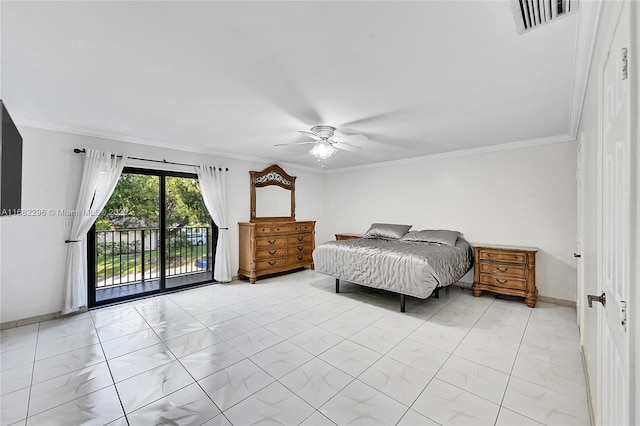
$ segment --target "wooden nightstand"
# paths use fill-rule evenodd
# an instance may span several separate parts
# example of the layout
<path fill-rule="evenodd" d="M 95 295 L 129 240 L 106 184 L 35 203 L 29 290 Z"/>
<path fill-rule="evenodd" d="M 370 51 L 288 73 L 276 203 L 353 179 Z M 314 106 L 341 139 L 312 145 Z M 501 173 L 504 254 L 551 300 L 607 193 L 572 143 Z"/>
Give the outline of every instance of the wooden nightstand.
<path fill-rule="evenodd" d="M 537 291 L 535 284 L 535 256 L 538 248 L 526 247 L 491 245 L 474 245 L 474 272 L 473 295 L 479 297 L 483 290 L 501 294 L 524 297 L 527 305 L 532 308 L 536 305 Z"/>
<path fill-rule="evenodd" d="M 347 240 L 361 238 L 365 235 L 362 234 L 340 233 L 341 234 L 335 234 L 336 241 L 337 240 Z"/>

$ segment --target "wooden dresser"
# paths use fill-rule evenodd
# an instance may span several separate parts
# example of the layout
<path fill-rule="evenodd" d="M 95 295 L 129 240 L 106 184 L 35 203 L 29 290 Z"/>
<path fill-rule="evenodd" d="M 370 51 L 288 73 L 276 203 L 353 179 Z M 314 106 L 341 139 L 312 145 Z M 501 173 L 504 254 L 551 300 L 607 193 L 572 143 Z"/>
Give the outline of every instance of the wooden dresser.
<path fill-rule="evenodd" d="M 257 277 L 265 275 L 293 270 L 309 266 L 313 269 L 313 262 L 312 253 L 315 247 L 315 221 L 289 221 L 257 222 L 239 222 L 239 275 L 247 277 L 252 284 L 256 282 Z"/>
<path fill-rule="evenodd" d="M 527 305 L 532 308 L 536 305 L 537 291 L 535 283 L 535 258 L 537 249 L 530 247 L 505 246 L 497 245 L 474 245 L 474 272 L 473 295 L 479 297 L 484 289 L 499 294 L 524 297 Z"/>

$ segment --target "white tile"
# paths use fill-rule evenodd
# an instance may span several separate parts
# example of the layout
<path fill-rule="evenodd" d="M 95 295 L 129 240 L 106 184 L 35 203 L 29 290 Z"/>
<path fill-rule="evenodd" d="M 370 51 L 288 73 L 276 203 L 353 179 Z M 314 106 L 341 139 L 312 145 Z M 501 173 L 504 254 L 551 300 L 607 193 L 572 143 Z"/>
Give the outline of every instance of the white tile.
<path fill-rule="evenodd" d="M 225 307 L 221 307 L 193 316 L 207 327 L 232 319 L 236 318 L 240 316 L 240 314 L 233 310 Z"/>
<path fill-rule="evenodd" d="M 205 391 L 220 409 L 224 411 L 261 389 L 274 382 L 274 379 L 248 359 L 246 359 L 214 374 L 210 375 L 199 381 L 199 383 Z"/>
<path fill-rule="evenodd" d="M 0 396 L 0 424 L 7 425 L 17 422 L 27 417 L 27 408 L 28 406 L 30 389 L 28 387 L 11 393 Z"/>
<path fill-rule="evenodd" d="M 400 362 L 388 357 L 383 357 L 372 366 L 359 376 L 359 380 L 380 391 L 407 406 L 412 404 L 430 381 L 432 376 Z"/>
<path fill-rule="evenodd" d="M 193 318 L 189 313 L 182 309 L 178 307 L 172 309 L 159 311 L 155 310 L 150 310 L 143 313 L 142 315 L 149 326 L 153 328 L 165 325 L 169 323 L 193 319 Z"/>
<path fill-rule="evenodd" d="M 202 426 L 233 426 L 229 421 L 224 415 L 225 414 L 220 414 L 203 424 Z"/>
<path fill-rule="evenodd" d="M 542 424 L 508 409 L 501 407 L 495 426 L 538 426 L 542 425 Z"/>
<path fill-rule="evenodd" d="M 300 422 L 300 426 L 335 426 L 335 423 L 319 412 L 315 410 L 315 412 L 301 423 Z"/>
<path fill-rule="evenodd" d="M 36 384 L 32 385 L 29 403 L 29 417 L 37 414 L 101 389 L 113 385 L 111 375 L 105 362 L 95 365 Z"/>
<path fill-rule="evenodd" d="M 264 326 L 280 320 L 289 316 L 290 314 L 277 306 L 270 306 L 268 307 L 259 309 L 252 312 L 244 315 L 244 317 L 248 319 Z"/>
<path fill-rule="evenodd" d="M 65 321 L 61 322 L 58 320 L 53 320 L 56 324 L 46 324 L 47 322 L 41 323 L 41 327 L 38 336 L 38 342 L 40 343 L 56 339 L 83 332 L 89 331 L 94 329 L 94 324 L 91 318 L 89 317 L 84 319 L 72 321 Z"/>
<path fill-rule="evenodd" d="M 350 341 L 345 340 L 320 355 L 319 358 L 355 377 L 359 375 L 376 362 L 381 356 L 379 353 Z"/>
<path fill-rule="evenodd" d="M 300 423 L 315 411 L 314 409 L 279 383 L 275 382 L 239 403 L 225 412 L 225 416 L 230 420 L 232 424 L 243 425 L 255 424 L 266 425 L 295 425 Z"/>
<path fill-rule="evenodd" d="M 311 353 L 316 356 L 324 352 L 330 348 L 341 342 L 344 338 L 320 327 L 314 327 L 289 339 L 290 342 Z"/>
<path fill-rule="evenodd" d="M 232 339 L 228 340 L 228 343 L 246 356 L 250 356 L 255 354 L 278 343 L 283 341 L 283 338 L 269 330 L 262 327 L 260 327 Z"/>
<path fill-rule="evenodd" d="M 568 339 L 560 335 L 556 335 L 546 330 L 538 330 L 527 327 L 521 346 L 520 352 L 544 361 L 578 371 L 582 371 L 582 361 L 579 342 L 577 339 Z"/>
<path fill-rule="evenodd" d="M 3 371 L 15 368 L 25 364 L 31 364 L 35 361 L 36 345 L 32 345 L 26 346 L 12 350 L 6 351 L 2 351 L 0 354 L 0 369 Z"/>
<path fill-rule="evenodd" d="M 33 369 L 33 364 L 24 364 L 9 370 L 2 371 L 0 379 L 0 394 L 5 395 L 30 386 L 31 385 Z"/>
<path fill-rule="evenodd" d="M 108 361 L 114 381 L 118 382 L 169 362 L 175 359 L 173 355 L 164 344 L 157 344 L 110 360 Z"/>
<path fill-rule="evenodd" d="M 37 383 L 87 367 L 105 361 L 105 359 L 101 345 L 98 344 L 78 349 L 52 357 L 37 361 L 34 366 L 33 373 L 33 383 Z"/>
<path fill-rule="evenodd" d="M 516 362 L 513 369 L 512 376 L 517 377 L 575 398 L 586 400 L 587 394 L 585 376 L 583 372 L 557 365 L 545 360 L 530 356 L 520 352 L 516 358 Z"/>
<path fill-rule="evenodd" d="M 409 333 L 408 331 L 402 329 L 388 330 L 372 325 L 363 329 L 348 338 L 350 340 L 375 351 L 381 354 L 385 354 L 404 339 Z"/>
<path fill-rule="evenodd" d="M 410 409 L 407 412 L 397 424 L 397 426 L 438 426 L 438 424 L 430 419 L 415 411 Z"/>
<path fill-rule="evenodd" d="M 450 353 L 456 348 L 467 334 L 469 329 L 463 328 L 457 328 L 435 323 L 426 322 L 410 334 L 407 338 L 413 340 L 417 341 L 425 345 Z"/>
<path fill-rule="evenodd" d="M 90 332 L 76 334 L 38 344 L 36 351 L 36 360 L 39 360 L 81 348 L 97 344 L 99 341 L 95 330 L 88 331 Z"/>
<path fill-rule="evenodd" d="M 416 411 L 424 415 L 440 424 L 447 425 L 490 425 L 494 424 L 498 414 L 499 406 L 459 388 L 448 384 L 438 379 L 434 378 L 419 397 L 412 407 Z"/>
<path fill-rule="evenodd" d="M 357 380 L 355 380 L 320 408 L 320 412 L 337 424 L 342 425 L 346 424 L 361 425 L 393 425 L 397 423 L 407 410 L 407 407 L 380 392 Z"/>
<path fill-rule="evenodd" d="M 104 425 L 116 420 L 124 415 L 118 397 L 113 385 L 105 388 L 75 399 L 32 417 L 28 418 L 28 425 L 41 425 L 46 426 L 55 424 L 84 425 Z"/>
<path fill-rule="evenodd" d="M 155 425 L 201 425 L 219 415 L 220 411 L 212 401 L 207 396 L 198 385 L 194 383 L 162 398 L 127 415 L 130 425 L 138 425 L 142 426 Z"/>
<path fill-rule="evenodd" d="M 518 351 L 519 343 L 518 341 L 502 339 L 496 331 L 474 330 L 473 330 L 466 336 L 453 353 L 455 355 L 494 369 L 510 374 Z"/>
<path fill-rule="evenodd" d="M 298 367 L 312 359 L 313 355 L 301 349 L 288 341 L 283 341 L 252 356 L 250 359 L 269 374 L 275 378 L 279 378 L 292 371 Z"/>
<path fill-rule="evenodd" d="M 439 379 L 497 404 L 501 404 L 507 385 L 509 379 L 509 375 L 496 370 L 462 358 L 453 355 L 448 360 L 435 376 Z"/>
<path fill-rule="evenodd" d="M 120 399 L 126 412 L 129 413 L 170 394 L 194 382 L 194 380 L 179 362 L 176 360 L 152 369 L 122 381 L 116 384 Z"/>
<path fill-rule="evenodd" d="M 165 341 L 166 346 L 168 347 L 177 358 L 180 358 L 203 349 L 214 345 L 223 342 L 224 340 L 209 329 L 207 327 L 191 333 L 187 334 Z"/>
<path fill-rule="evenodd" d="M 103 308 L 92 310 L 90 312 L 94 323 L 97 328 L 128 321 L 142 319 L 139 313 L 132 305 L 126 305 L 116 309 Z"/>
<path fill-rule="evenodd" d="M 449 353 L 423 344 L 414 340 L 406 339 L 390 351 L 386 356 L 397 360 L 418 370 L 431 376 L 435 375 L 436 373 L 449 357 Z"/>
<path fill-rule="evenodd" d="M 212 331 L 226 340 L 228 340 L 246 333 L 259 327 L 261 327 L 254 322 L 244 318 L 240 317 L 232 319 L 219 323 L 215 324 L 209 327 Z"/>
<path fill-rule="evenodd" d="M 117 338 L 136 332 L 150 328 L 145 319 L 141 318 L 132 319 L 122 322 L 110 324 L 96 329 L 101 342 L 105 342 Z"/>
<path fill-rule="evenodd" d="M 102 347 L 107 359 L 111 359 L 142 349 L 162 343 L 162 341 L 153 330 L 148 328 L 144 330 L 129 334 L 106 342 L 102 342 Z"/>
<path fill-rule="evenodd" d="M 153 329 L 160 338 L 165 341 L 189 334 L 202 329 L 206 328 L 203 324 L 192 317 L 168 323 L 164 323 L 158 326 L 153 327 Z"/>
<path fill-rule="evenodd" d="M 35 345 L 37 341 L 39 324 L 33 324 L 4 330 L 0 330 L 0 351 L 3 352 L 13 350 L 27 346 Z"/>
<path fill-rule="evenodd" d="M 183 365 L 196 380 L 206 377 L 238 362 L 246 358 L 245 356 L 236 350 L 226 342 L 222 342 L 193 353 L 181 358 L 180 361 Z"/>
<path fill-rule="evenodd" d="M 289 316 L 277 321 L 273 322 L 264 326 L 266 328 L 282 337 L 282 338 L 287 339 L 310 329 L 315 326 L 314 325 L 301 319 L 294 316 Z"/>
<path fill-rule="evenodd" d="M 547 425 L 589 425 L 588 406 L 586 400 L 576 399 L 518 378 L 512 377 L 509 382 L 503 403 L 504 407 Z"/>
<path fill-rule="evenodd" d="M 295 314 L 294 317 L 298 318 L 314 325 L 318 325 L 344 312 L 341 309 L 333 307 L 325 303 L 320 305 L 301 311 Z"/>
<path fill-rule="evenodd" d="M 317 358 L 314 358 L 305 364 L 294 370 L 280 379 L 279 381 L 301 398 L 314 407 L 318 408 L 340 391 L 349 383 L 354 380 L 353 377 Z"/>

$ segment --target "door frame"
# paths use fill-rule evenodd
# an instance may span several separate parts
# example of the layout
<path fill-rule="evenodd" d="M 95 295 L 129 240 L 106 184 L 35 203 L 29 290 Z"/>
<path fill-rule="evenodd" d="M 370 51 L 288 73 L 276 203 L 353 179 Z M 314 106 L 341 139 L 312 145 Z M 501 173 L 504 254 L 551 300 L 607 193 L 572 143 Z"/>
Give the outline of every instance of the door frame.
<path fill-rule="evenodd" d="M 210 222 L 212 229 L 212 258 L 211 279 L 205 281 L 166 288 L 166 213 L 165 209 L 166 203 L 166 177 L 173 177 L 197 179 L 197 174 L 193 173 L 163 170 L 132 167 L 124 167 L 122 174 L 128 173 L 155 176 L 159 176 L 159 249 L 162 254 L 159 258 L 160 271 L 159 272 L 160 288 L 142 293 L 115 298 L 104 301 L 96 302 L 95 286 L 96 276 L 96 266 L 95 262 L 96 250 L 96 239 L 95 222 L 87 235 L 87 285 L 88 309 L 104 306 L 138 298 L 177 291 L 187 288 L 216 282 L 213 276 L 215 264 L 215 251 L 217 246 L 218 228 L 211 217 Z"/>

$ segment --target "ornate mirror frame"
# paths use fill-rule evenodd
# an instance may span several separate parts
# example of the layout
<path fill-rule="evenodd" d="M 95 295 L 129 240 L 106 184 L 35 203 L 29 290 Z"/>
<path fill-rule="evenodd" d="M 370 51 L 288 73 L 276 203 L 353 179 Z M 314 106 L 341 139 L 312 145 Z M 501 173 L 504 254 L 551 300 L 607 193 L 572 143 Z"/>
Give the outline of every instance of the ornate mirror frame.
<path fill-rule="evenodd" d="M 296 177 L 288 174 L 278 165 L 272 165 L 261 171 L 250 171 L 250 200 L 251 204 L 250 209 L 250 222 L 271 221 L 287 221 L 285 220 L 295 221 L 295 183 Z M 282 217 L 256 217 L 256 188 L 261 187 L 270 186 L 275 185 L 290 191 L 291 195 L 291 215 Z"/>

